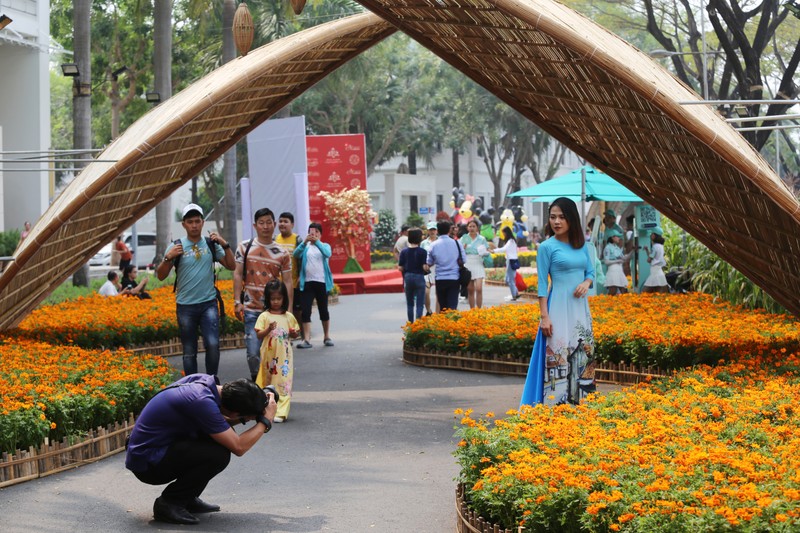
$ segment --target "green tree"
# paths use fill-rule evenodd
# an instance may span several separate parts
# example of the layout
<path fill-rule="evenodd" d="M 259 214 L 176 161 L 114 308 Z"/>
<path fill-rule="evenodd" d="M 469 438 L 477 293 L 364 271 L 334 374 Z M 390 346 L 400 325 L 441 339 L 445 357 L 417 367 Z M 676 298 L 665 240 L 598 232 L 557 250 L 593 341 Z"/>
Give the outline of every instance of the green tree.
<path fill-rule="evenodd" d="M 373 249 L 381 249 L 388 250 L 394 245 L 394 241 L 397 231 L 397 220 L 394 212 L 390 209 L 383 209 L 378 212 L 378 221 L 374 228 L 374 238 L 372 242 Z"/>

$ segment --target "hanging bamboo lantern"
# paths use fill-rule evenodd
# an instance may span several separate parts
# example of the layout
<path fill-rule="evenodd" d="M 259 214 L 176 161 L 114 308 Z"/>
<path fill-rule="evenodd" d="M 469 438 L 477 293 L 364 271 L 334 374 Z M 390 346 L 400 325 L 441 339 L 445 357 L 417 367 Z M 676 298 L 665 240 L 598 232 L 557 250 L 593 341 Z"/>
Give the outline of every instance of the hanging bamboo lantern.
<path fill-rule="evenodd" d="M 240 2 L 234 15 L 232 27 L 234 42 L 237 49 L 242 56 L 246 56 L 251 47 L 254 36 L 254 27 L 252 17 L 246 2 Z"/>
<path fill-rule="evenodd" d="M 293 10 L 296 15 L 300 15 L 301 14 L 306 2 L 306 0 L 290 0 L 291 5 Z"/>

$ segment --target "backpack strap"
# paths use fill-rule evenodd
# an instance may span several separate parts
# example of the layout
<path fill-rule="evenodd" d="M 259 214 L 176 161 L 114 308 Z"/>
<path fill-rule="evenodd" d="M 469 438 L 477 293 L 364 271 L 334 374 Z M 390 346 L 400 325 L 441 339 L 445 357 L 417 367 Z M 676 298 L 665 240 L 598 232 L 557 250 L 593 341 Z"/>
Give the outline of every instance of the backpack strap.
<path fill-rule="evenodd" d="M 244 306 L 245 288 L 245 284 L 246 276 L 247 272 L 246 265 L 248 254 L 253 242 L 254 238 L 251 238 L 246 246 L 243 258 L 242 279 L 242 289 L 240 293 L 240 302 Z"/>
<path fill-rule="evenodd" d="M 212 269 L 214 276 L 214 283 L 216 287 L 216 280 L 217 282 L 216 270 L 214 269 L 214 265 L 217 261 L 215 246 L 215 242 L 209 237 L 205 237 L 206 243 L 210 251 L 212 258 Z M 182 255 L 178 255 L 173 261 L 173 265 L 176 274 L 175 279 L 173 286 L 173 292 L 176 292 L 178 277 L 178 269 Z"/>

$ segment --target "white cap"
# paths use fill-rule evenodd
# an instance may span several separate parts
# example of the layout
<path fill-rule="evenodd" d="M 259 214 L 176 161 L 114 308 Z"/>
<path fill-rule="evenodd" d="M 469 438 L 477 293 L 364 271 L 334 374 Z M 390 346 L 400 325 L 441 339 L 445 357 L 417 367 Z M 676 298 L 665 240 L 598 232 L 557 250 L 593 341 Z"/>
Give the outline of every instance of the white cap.
<path fill-rule="evenodd" d="M 183 208 L 182 215 L 182 219 L 185 219 L 188 214 L 193 211 L 197 211 L 202 218 L 204 218 L 204 213 L 202 207 L 194 203 L 190 203 Z"/>

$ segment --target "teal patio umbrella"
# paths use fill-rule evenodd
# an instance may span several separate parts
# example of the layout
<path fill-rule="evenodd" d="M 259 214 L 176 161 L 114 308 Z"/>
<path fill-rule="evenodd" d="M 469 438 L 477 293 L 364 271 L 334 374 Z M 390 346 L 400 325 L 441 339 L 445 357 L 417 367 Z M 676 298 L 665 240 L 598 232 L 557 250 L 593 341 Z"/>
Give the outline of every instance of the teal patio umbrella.
<path fill-rule="evenodd" d="M 510 194 L 511 197 L 530 197 L 535 202 L 551 202 L 559 197 L 567 197 L 576 202 L 587 201 L 644 202 L 640 198 L 606 174 L 589 166 L 585 166 L 571 172 L 536 185 Z"/>

